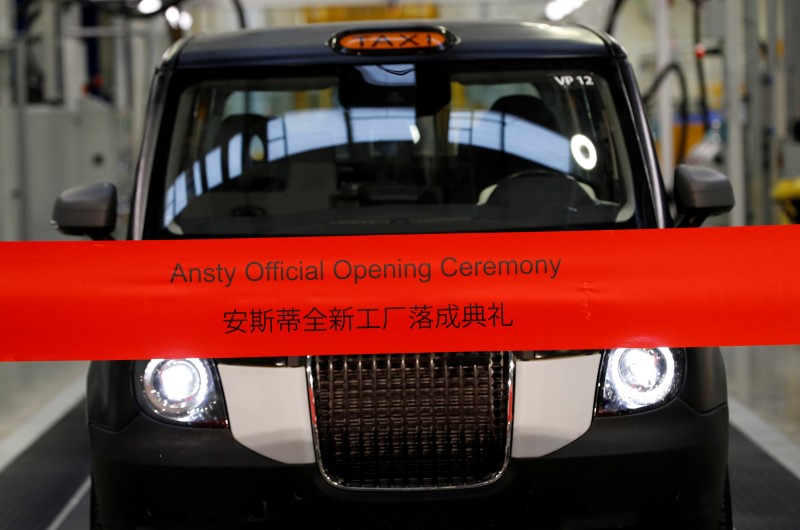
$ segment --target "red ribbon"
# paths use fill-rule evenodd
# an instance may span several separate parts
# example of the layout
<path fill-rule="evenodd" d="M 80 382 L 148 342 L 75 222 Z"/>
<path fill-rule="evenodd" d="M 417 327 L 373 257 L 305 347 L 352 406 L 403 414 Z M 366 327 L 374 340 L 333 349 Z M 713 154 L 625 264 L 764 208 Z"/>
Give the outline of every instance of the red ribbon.
<path fill-rule="evenodd" d="M 160 357 L 227 357 L 491 350 L 580 349 L 645 346 L 680 346 L 800 344 L 800 326 L 795 312 L 800 295 L 800 226 L 533 233 L 410 235 L 168 241 L 3 243 L 0 255 L 1 361 L 43 360 L 144 359 Z"/>

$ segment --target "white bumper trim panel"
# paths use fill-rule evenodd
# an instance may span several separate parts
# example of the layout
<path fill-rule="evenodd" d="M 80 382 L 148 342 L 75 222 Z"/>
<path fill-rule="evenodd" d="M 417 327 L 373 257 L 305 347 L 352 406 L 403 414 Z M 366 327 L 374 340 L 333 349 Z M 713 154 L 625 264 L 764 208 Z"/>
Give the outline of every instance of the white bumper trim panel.
<path fill-rule="evenodd" d="M 565 357 L 517 362 L 512 433 L 512 458 L 525 458 L 540 457 L 558 450 L 575 440 L 587 431 L 592 421 L 601 354 Z"/>
<path fill-rule="evenodd" d="M 219 364 L 218 367 L 226 403 L 231 431 L 237 441 L 257 453 L 276 461 L 288 464 L 315 464 L 315 457 L 305 367 L 258 367 Z"/>

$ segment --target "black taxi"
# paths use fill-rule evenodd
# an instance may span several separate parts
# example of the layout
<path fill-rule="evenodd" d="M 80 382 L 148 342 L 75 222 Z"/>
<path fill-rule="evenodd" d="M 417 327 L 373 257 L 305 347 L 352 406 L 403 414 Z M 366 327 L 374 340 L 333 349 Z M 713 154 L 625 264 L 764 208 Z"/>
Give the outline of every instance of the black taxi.
<path fill-rule="evenodd" d="M 92 452 L 92 523 L 94 528 L 554 528 L 565 529 L 654 528 L 731 529 L 727 466 L 728 412 L 724 366 L 718 349 L 664 343 L 663 347 L 573 351 L 490 351 L 384 354 L 378 344 L 373 355 L 209 359 L 196 357 L 92 363 L 88 380 L 88 423 Z M 641 99 L 623 48 L 606 35 L 583 27 L 517 22 L 398 21 L 256 30 L 189 38 L 169 49 L 154 76 L 128 231 L 129 239 L 250 238 L 530 231 L 664 229 L 694 226 L 734 206 L 726 177 L 702 168 L 678 166 L 672 216 Z M 108 238 L 116 220 L 116 189 L 105 183 L 66 192 L 57 200 L 53 219 L 62 232 Z"/>

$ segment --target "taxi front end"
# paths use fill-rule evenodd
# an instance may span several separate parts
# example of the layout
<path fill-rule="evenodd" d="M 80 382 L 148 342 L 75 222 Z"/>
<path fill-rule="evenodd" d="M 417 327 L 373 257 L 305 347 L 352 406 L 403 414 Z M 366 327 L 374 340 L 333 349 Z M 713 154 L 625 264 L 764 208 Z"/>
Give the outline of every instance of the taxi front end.
<path fill-rule="evenodd" d="M 586 351 L 537 356 L 534 352 L 332 357 L 298 363 L 290 358 L 260 364 L 220 362 L 207 366 L 218 398 L 224 391 L 227 414 L 208 415 L 201 426 L 172 425 L 136 407 L 144 400 L 128 393 L 114 396 L 116 409 L 99 410 L 109 390 L 90 386 L 90 422 L 93 492 L 106 528 L 228 528 L 235 527 L 296 528 L 432 528 L 447 524 L 470 528 L 716 528 L 723 508 L 727 451 L 727 414 L 719 353 L 713 350 L 677 352 L 682 373 L 675 388 L 647 412 L 603 412 L 610 404 L 597 384 L 607 353 Z M 91 377 L 124 388 L 147 367 L 134 363 L 110 362 L 93 364 Z M 312 400 L 307 392 L 309 366 L 332 383 L 314 387 Z M 166 372 L 189 370 L 178 361 L 168 361 Z M 652 352 L 633 350 L 627 356 L 650 357 Z M 208 408 L 222 410 L 222 401 Z"/>
<path fill-rule="evenodd" d="M 201 359 L 186 351 L 186 358 L 96 362 L 90 368 L 87 403 L 92 455 L 93 521 L 107 528 L 227 528 L 232 527 L 421 528 L 459 525 L 463 528 L 725 528 L 728 419 L 724 369 L 718 349 L 664 347 L 569 351 L 465 351 L 395 354 L 376 337 L 373 354 Z M 315 26 L 199 38 L 180 44 L 165 57 L 154 82 L 130 225 L 131 239 L 315 236 L 321 238 L 376 235 L 577 230 L 619 230 L 673 227 L 637 88 L 623 51 L 616 43 L 587 29 L 526 24 L 396 24 L 377 26 Z M 293 325 L 285 321 L 287 308 L 261 308 L 234 330 L 269 342 L 271 334 L 298 332 L 312 324 L 331 336 L 362 325 L 381 325 L 385 314 L 313 312 L 298 299 Z M 678 223 L 695 224 L 726 207 L 702 198 L 697 169 L 681 168 Z M 503 326 L 502 307 L 458 308 L 448 325 Z M 404 323 L 420 325 L 412 308 L 393 308 Z M 432 307 L 431 331 L 446 324 Z M 653 299 L 652 318 L 667 310 Z M 169 333 L 169 322 L 162 322 L 157 332 Z"/>

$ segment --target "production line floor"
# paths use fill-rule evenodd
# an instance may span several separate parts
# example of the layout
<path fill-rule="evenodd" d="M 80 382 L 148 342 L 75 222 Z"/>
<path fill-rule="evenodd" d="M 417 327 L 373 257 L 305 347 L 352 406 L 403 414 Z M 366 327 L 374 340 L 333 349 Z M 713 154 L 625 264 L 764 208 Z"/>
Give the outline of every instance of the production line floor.
<path fill-rule="evenodd" d="M 83 381 L 86 363 L 46 363 L 26 365 L 12 363 L 0 366 L 0 386 L 11 406 L 0 411 L 0 530 L 83 530 L 89 527 L 89 460 L 83 413 Z M 729 384 L 731 423 L 729 457 L 735 528 L 739 530 L 800 530 L 800 347 L 780 348 L 734 348 L 725 350 Z"/>

